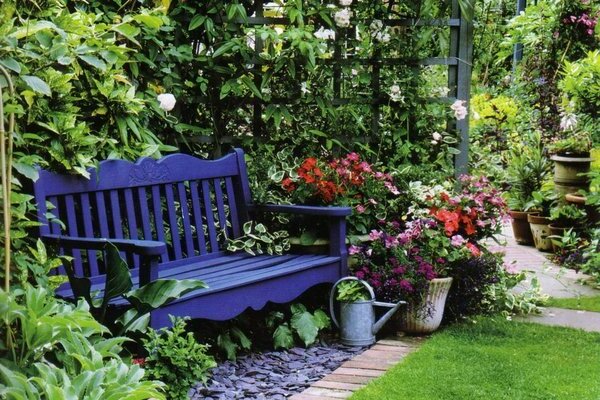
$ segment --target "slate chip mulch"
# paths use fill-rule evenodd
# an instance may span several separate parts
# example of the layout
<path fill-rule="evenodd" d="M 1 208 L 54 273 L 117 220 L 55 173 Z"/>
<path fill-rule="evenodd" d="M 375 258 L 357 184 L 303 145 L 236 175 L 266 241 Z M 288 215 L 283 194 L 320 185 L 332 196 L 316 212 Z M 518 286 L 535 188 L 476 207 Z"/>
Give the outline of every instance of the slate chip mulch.
<path fill-rule="evenodd" d="M 225 399 L 284 399 L 301 392 L 312 383 L 317 381 L 337 368 L 343 363 L 366 349 L 366 347 L 349 347 L 335 343 L 325 346 L 314 346 L 307 349 L 295 347 L 285 351 L 274 351 L 251 354 L 239 357 L 236 361 L 225 361 L 212 370 L 212 377 L 206 386 L 198 385 L 190 391 L 190 398 L 210 400 Z"/>

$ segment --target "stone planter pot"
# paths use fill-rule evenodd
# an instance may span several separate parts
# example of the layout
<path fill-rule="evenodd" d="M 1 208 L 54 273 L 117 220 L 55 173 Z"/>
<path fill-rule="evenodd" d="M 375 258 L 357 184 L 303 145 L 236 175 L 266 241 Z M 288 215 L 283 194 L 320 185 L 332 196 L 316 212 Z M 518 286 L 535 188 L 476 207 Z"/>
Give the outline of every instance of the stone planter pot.
<path fill-rule="evenodd" d="M 600 223 L 600 213 L 596 207 L 591 205 L 586 205 L 587 200 L 586 196 L 575 193 L 570 193 L 565 196 L 566 202 L 573 204 L 585 210 L 588 216 L 588 220 L 591 224 L 595 224 Z"/>
<path fill-rule="evenodd" d="M 592 160 L 592 158 L 583 156 L 575 156 L 555 155 L 550 158 L 554 163 L 554 180 L 556 193 L 563 199 L 567 193 L 577 192 L 580 189 L 587 189 L 589 185 L 588 178 L 587 176 L 581 174 L 589 172 Z"/>
<path fill-rule="evenodd" d="M 440 326 L 444 311 L 447 296 L 451 286 L 453 278 L 437 278 L 432 280 L 429 285 L 428 291 L 421 304 L 413 304 L 409 303 L 406 308 L 401 309 L 396 315 L 398 316 L 398 329 L 404 332 L 414 334 L 424 334 L 433 332 Z"/>
<path fill-rule="evenodd" d="M 533 237 L 535 248 L 541 251 L 552 251 L 552 244 L 551 239 L 548 238 L 551 234 L 548 226 L 550 221 L 548 217 L 545 217 L 537 215 L 531 215 L 531 214 L 527 216 L 530 226 Z"/>
<path fill-rule="evenodd" d="M 529 214 L 536 215 L 538 212 L 513 211 L 509 211 L 511 218 L 511 223 L 513 231 L 514 236 L 517 243 L 523 245 L 533 245 L 534 243 L 533 236 L 531 230 L 530 225 L 527 219 Z"/>

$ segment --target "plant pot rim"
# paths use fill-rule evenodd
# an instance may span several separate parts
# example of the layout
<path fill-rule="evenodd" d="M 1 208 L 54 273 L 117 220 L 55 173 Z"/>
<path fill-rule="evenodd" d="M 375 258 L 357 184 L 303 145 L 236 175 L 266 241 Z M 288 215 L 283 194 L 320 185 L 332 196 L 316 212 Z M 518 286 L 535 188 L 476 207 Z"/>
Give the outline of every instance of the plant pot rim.
<path fill-rule="evenodd" d="M 527 218 L 529 223 L 537 224 L 541 224 L 546 225 L 549 223 L 549 217 L 547 216 L 539 215 L 529 214 Z"/>
<path fill-rule="evenodd" d="M 561 225 L 557 223 L 551 223 L 548 225 L 550 229 L 561 230 L 567 230 L 571 229 L 574 231 L 580 230 L 581 228 L 576 225 L 566 226 Z"/>
<path fill-rule="evenodd" d="M 565 195 L 565 200 L 571 203 L 580 204 L 585 204 L 587 201 L 587 196 L 576 193 L 569 193 Z"/>
<path fill-rule="evenodd" d="M 532 211 L 514 210 L 510 210 L 508 211 L 511 216 L 512 216 L 513 212 L 514 214 L 523 215 L 537 215 L 541 212 L 537 211 Z"/>
<path fill-rule="evenodd" d="M 563 155 L 553 155 L 553 156 L 549 158 L 554 161 L 563 162 L 584 163 L 590 162 L 593 161 L 593 158 L 589 157 L 589 153 L 586 157 L 586 155 L 582 155 L 578 154 L 580 155 L 567 156 Z"/>

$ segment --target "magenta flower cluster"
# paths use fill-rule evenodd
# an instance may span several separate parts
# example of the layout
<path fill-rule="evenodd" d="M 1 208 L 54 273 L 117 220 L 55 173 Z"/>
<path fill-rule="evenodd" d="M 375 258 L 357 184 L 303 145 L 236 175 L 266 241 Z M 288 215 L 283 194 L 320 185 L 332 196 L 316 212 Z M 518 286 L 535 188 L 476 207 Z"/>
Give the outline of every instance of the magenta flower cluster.
<path fill-rule="evenodd" d="M 574 25 L 580 27 L 585 31 L 588 36 L 594 36 L 595 28 L 597 24 L 598 15 L 592 16 L 585 12 L 578 16 L 571 15 L 563 19 L 563 23 L 570 25 Z"/>

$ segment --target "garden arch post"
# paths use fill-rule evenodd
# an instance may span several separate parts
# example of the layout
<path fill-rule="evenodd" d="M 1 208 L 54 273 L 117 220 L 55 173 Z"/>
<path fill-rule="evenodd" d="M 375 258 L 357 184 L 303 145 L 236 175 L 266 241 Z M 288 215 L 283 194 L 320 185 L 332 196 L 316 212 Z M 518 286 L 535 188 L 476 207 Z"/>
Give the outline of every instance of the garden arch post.
<path fill-rule="evenodd" d="M 465 106 L 470 109 L 470 94 L 473 54 L 473 20 L 467 16 L 473 16 L 473 4 L 469 2 L 469 9 L 462 12 L 459 4 L 459 0 L 452 0 L 452 21 L 458 20 L 458 24 L 450 24 L 450 51 L 449 58 L 458 61 L 455 63 L 449 63 L 448 76 L 449 81 L 450 95 L 457 99 L 465 101 Z M 469 117 L 456 121 L 455 126 L 459 134 L 459 144 L 458 149 L 461 152 L 455 158 L 455 176 L 468 173 L 469 149 Z"/>

